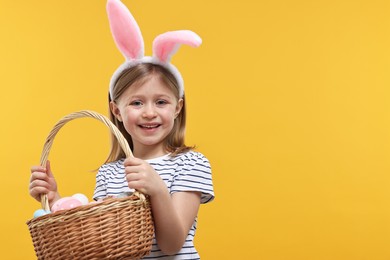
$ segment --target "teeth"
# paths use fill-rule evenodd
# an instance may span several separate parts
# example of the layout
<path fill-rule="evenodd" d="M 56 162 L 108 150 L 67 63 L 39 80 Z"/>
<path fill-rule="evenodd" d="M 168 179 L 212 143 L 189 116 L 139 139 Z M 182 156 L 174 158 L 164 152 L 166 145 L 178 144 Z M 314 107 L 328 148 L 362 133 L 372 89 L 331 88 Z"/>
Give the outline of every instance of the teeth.
<path fill-rule="evenodd" d="M 158 126 L 156 125 L 144 125 L 141 127 L 152 129 L 150 128 L 154 128 Z"/>

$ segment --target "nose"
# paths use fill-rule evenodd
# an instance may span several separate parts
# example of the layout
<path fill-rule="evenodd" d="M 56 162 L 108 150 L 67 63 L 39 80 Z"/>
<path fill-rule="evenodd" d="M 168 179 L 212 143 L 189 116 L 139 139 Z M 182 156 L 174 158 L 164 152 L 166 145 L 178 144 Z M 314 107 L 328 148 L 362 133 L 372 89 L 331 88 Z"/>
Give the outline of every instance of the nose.
<path fill-rule="evenodd" d="M 152 118 L 156 117 L 157 114 L 154 106 L 152 105 L 154 104 L 148 104 L 144 106 L 143 117 L 146 118 Z"/>

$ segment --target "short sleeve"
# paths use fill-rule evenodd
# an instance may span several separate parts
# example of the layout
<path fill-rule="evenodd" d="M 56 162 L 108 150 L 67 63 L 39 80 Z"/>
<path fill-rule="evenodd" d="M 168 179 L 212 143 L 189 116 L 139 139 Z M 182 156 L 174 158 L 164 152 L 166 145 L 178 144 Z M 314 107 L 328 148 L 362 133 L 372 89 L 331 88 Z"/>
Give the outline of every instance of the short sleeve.
<path fill-rule="evenodd" d="M 209 161 L 203 154 L 196 152 L 189 152 L 184 154 L 182 163 L 175 175 L 174 180 L 172 184 L 171 191 L 172 193 L 176 192 L 185 191 L 196 191 L 201 192 L 201 203 L 208 203 L 214 199 L 214 190 L 212 181 L 211 168 Z"/>

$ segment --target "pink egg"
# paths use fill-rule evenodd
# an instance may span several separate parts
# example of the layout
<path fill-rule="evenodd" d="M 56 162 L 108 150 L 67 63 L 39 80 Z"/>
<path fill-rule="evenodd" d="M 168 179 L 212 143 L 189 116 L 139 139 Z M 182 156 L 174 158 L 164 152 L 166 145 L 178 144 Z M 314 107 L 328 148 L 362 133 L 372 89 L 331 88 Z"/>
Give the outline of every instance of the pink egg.
<path fill-rule="evenodd" d="M 54 203 L 51 210 L 52 212 L 56 212 L 60 210 L 66 210 L 74 208 L 82 205 L 82 204 L 78 199 L 71 197 L 63 197 Z"/>

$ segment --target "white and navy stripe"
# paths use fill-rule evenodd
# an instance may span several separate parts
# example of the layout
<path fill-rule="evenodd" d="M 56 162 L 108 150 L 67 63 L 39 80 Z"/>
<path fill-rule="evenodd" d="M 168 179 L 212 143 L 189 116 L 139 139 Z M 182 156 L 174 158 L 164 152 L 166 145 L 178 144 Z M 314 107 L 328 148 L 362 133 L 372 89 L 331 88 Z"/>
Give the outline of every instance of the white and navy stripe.
<path fill-rule="evenodd" d="M 165 182 L 171 194 L 176 192 L 191 191 L 196 191 L 201 192 L 201 203 L 208 203 L 214 199 L 214 193 L 212 181 L 210 164 L 207 158 L 201 153 L 193 151 L 188 152 L 172 157 L 168 155 L 153 159 L 147 161 L 156 171 Z M 130 191 L 125 178 L 124 170 L 123 159 L 102 165 L 99 170 L 96 177 L 96 183 L 94 199 L 103 198 L 107 196 L 115 196 L 121 193 Z M 142 259 L 160 259 L 169 260 L 200 259 L 198 254 L 194 246 L 193 241 L 197 225 L 197 220 L 195 219 L 185 242 L 181 250 L 175 256 L 166 256 L 159 249 L 154 239 L 151 253 Z"/>

